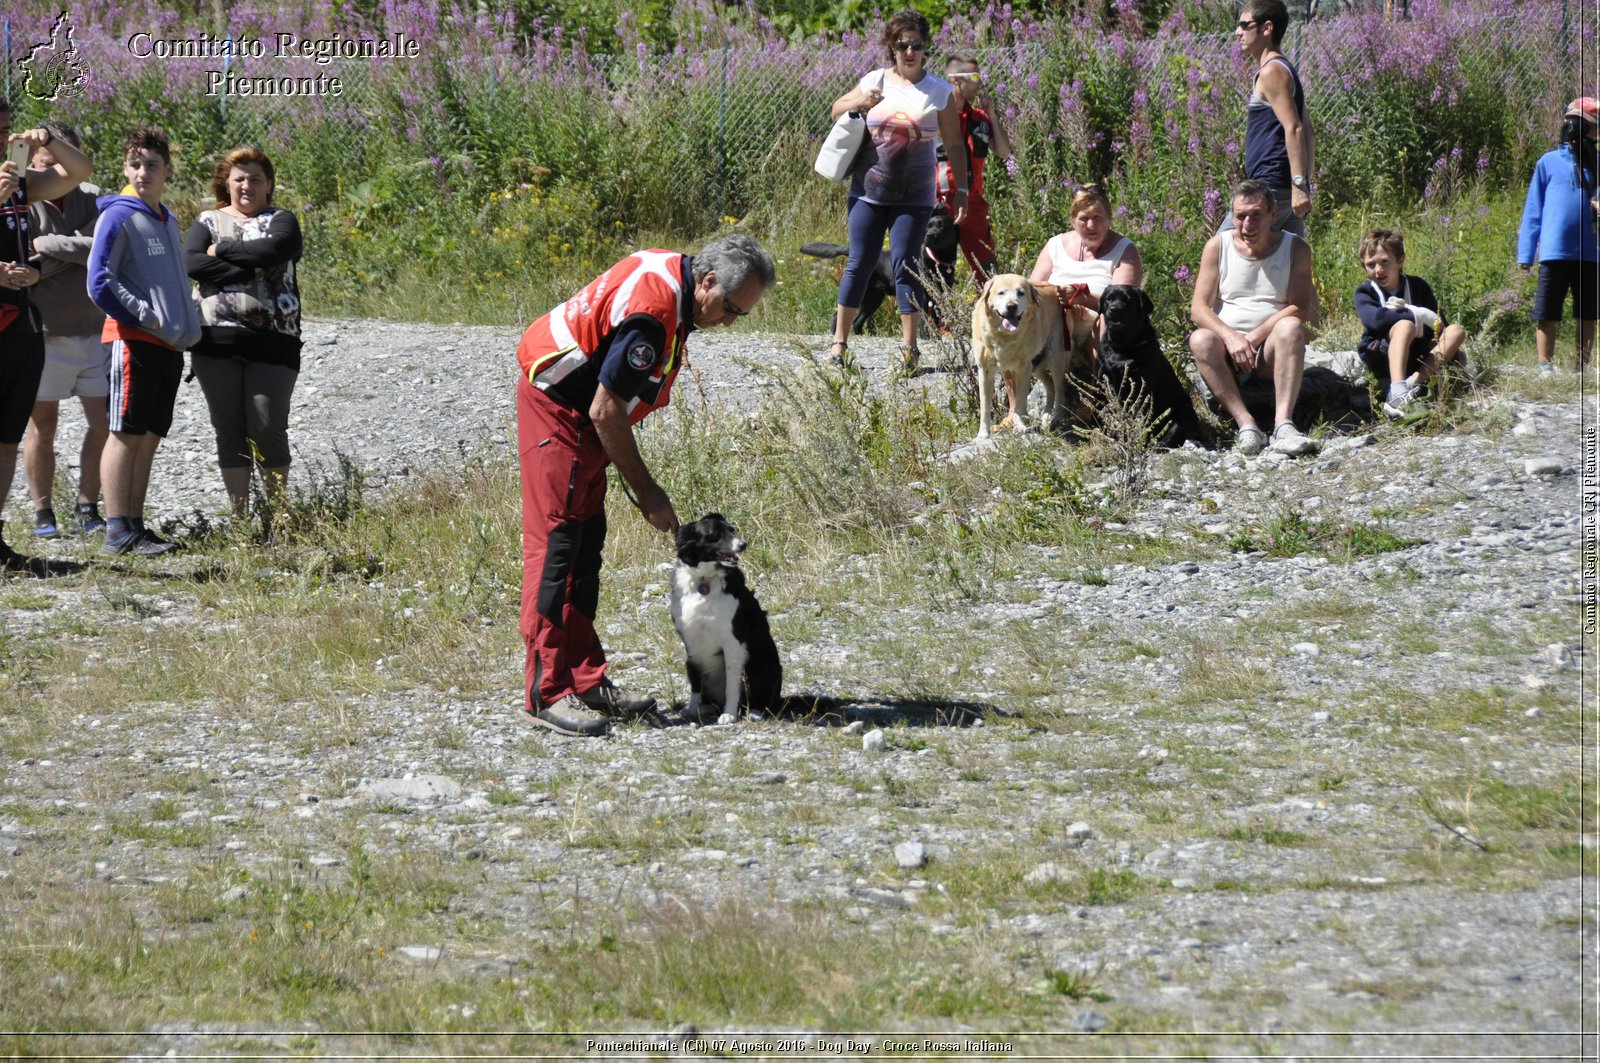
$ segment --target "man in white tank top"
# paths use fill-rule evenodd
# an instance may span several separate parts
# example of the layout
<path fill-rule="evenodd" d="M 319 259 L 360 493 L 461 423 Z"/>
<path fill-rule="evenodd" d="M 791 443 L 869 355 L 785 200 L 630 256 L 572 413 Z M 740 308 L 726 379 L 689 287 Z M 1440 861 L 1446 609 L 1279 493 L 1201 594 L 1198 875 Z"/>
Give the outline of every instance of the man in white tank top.
<path fill-rule="evenodd" d="M 1238 426 L 1236 449 L 1249 456 L 1261 452 L 1269 442 L 1244 403 L 1238 384 L 1252 376 L 1274 382 L 1275 419 L 1269 445 L 1273 450 L 1293 457 L 1314 452 L 1318 446 L 1295 426 L 1292 417 L 1301 386 L 1307 340 L 1305 321 L 1314 304 L 1311 253 L 1304 241 L 1273 226 L 1276 205 L 1270 188 L 1261 182 L 1247 179 L 1234 187 L 1231 205 L 1234 228 L 1210 238 L 1203 251 L 1190 312 L 1197 329 L 1188 337 L 1191 352 L 1209 389 Z"/>

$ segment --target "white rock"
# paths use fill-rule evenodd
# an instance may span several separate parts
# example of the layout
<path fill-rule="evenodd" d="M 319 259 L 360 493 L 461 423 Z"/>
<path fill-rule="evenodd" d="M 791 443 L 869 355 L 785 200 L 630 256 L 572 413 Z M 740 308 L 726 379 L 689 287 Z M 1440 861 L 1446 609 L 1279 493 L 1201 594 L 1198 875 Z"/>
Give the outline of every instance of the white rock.
<path fill-rule="evenodd" d="M 1291 652 L 1299 656 L 1312 657 L 1316 657 L 1320 655 L 1321 650 L 1318 644 L 1310 642 L 1302 642 L 1291 645 Z"/>
<path fill-rule="evenodd" d="M 725 850 L 713 849 L 693 849 L 684 853 L 682 859 L 687 862 L 722 862 L 727 860 L 729 854 Z"/>
<path fill-rule="evenodd" d="M 862 747 L 864 752 L 881 752 L 885 750 L 887 745 L 885 733 L 880 729 L 875 729 L 865 733 L 862 738 Z"/>
<path fill-rule="evenodd" d="M 915 869 L 923 867 L 926 863 L 926 853 L 924 845 L 917 841 L 906 841 L 894 846 L 894 853 L 898 866 L 903 869 Z"/>
<path fill-rule="evenodd" d="M 1075 821 L 1066 828 L 1066 835 L 1069 838 L 1080 839 L 1087 839 L 1094 836 L 1094 830 L 1087 822 L 1081 821 Z"/>
<path fill-rule="evenodd" d="M 1546 456 L 1529 459 L 1524 463 L 1525 472 L 1531 476 L 1553 476 L 1561 473 L 1564 467 L 1562 462 L 1557 458 Z"/>
<path fill-rule="evenodd" d="M 1039 885 L 1050 881 L 1065 879 L 1072 877 L 1072 869 L 1064 864 L 1053 862 L 1046 862 L 1038 865 L 1028 872 L 1024 877 L 1024 882 L 1029 885 Z"/>
<path fill-rule="evenodd" d="M 424 802 L 443 800 L 452 800 L 461 796 L 462 788 L 453 780 L 443 775 L 421 775 L 411 778 L 370 780 L 361 784 L 356 791 L 357 795 L 380 801 L 386 800 Z"/>
<path fill-rule="evenodd" d="M 1542 710 L 1538 707 L 1531 707 L 1524 712 L 1525 717 L 1532 719 L 1542 716 Z"/>
<path fill-rule="evenodd" d="M 917 897 L 915 893 L 905 893 L 894 890 L 869 887 L 857 887 L 850 892 L 852 896 L 868 905 L 881 908 L 908 909 L 916 903 Z"/>
<path fill-rule="evenodd" d="M 1324 711 L 1318 711 L 1311 714 L 1311 720 L 1316 723 L 1327 723 L 1332 720 L 1332 716 L 1330 712 Z"/>
<path fill-rule="evenodd" d="M 1527 419 L 1519 422 L 1512 430 L 1512 435 L 1519 438 L 1531 438 L 1538 435 L 1538 430 L 1536 424 L 1532 419 Z"/>
<path fill-rule="evenodd" d="M 401 946 L 396 952 L 404 958 L 416 962 L 434 962 L 441 958 L 443 954 L 442 949 L 430 946 L 415 945 Z"/>
<path fill-rule="evenodd" d="M 1573 663 L 1573 655 L 1566 645 L 1558 643 L 1546 645 L 1542 654 L 1546 662 L 1558 669 L 1566 669 L 1571 667 Z"/>
<path fill-rule="evenodd" d="M 842 730 L 843 733 L 852 735 L 862 733 L 865 729 L 865 721 L 857 720 L 846 725 Z"/>

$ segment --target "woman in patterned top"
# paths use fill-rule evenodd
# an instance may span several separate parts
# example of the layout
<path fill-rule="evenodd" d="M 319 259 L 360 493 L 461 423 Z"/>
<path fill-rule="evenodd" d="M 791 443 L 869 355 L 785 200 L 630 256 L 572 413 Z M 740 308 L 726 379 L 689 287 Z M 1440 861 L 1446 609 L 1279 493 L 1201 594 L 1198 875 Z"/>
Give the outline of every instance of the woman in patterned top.
<path fill-rule="evenodd" d="M 243 514 L 248 506 L 252 465 L 260 465 L 264 490 L 269 497 L 284 489 L 290 463 L 287 429 L 290 401 L 300 366 L 300 303 L 295 274 L 303 245 L 295 214 L 271 205 L 275 184 L 272 162 L 259 148 L 243 147 L 227 153 L 217 164 L 212 185 L 218 208 L 203 212 L 189 231 L 186 246 L 188 273 L 196 282 L 202 325 L 202 339 L 192 350 L 192 370 L 201 383 L 217 438 L 218 463 L 235 515 Z"/>
<path fill-rule="evenodd" d="M 926 299 L 919 272 L 926 230 L 935 205 L 938 143 L 942 137 L 952 174 L 959 175 L 953 194 L 957 224 L 965 217 L 970 178 L 959 116 L 960 100 L 949 83 L 925 70 L 930 36 L 928 21 L 916 11 L 902 10 L 889 19 L 882 38 L 892 66 L 869 73 L 831 107 L 834 120 L 848 112 L 865 114 L 868 136 L 851 179 L 848 201 L 849 259 L 840 283 L 831 360 L 841 364 L 847 350 L 847 341 L 887 234 L 890 242 L 890 263 L 902 325 L 902 369 L 914 371 L 919 355 L 917 343 L 920 313 Z"/>

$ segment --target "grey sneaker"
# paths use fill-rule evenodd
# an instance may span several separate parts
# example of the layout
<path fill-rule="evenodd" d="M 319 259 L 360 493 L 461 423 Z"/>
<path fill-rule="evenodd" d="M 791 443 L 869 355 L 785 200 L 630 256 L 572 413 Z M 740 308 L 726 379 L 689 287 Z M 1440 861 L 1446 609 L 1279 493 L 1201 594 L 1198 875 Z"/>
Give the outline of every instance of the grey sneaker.
<path fill-rule="evenodd" d="M 1306 455 L 1316 452 L 1318 446 L 1316 442 L 1303 434 L 1290 420 L 1277 425 L 1272 434 L 1270 446 L 1274 452 L 1293 457 Z"/>
<path fill-rule="evenodd" d="M 1385 416 L 1394 419 L 1402 418 L 1408 409 L 1419 397 L 1422 388 L 1417 384 L 1400 381 L 1390 384 L 1385 401 L 1381 404 L 1381 410 Z"/>
<path fill-rule="evenodd" d="M 610 724 L 606 717 L 588 707 L 577 695 L 569 694 L 538 711 L 528 713 L 530 719 L 536 724 L 565 735 L 580 737 L 596 737 L 605 735 L 609 730 Z"/>
<path fill-rule="evenodd" d="M 1541 374 L 1546 375 L 1554 375 L 1557 371 L 1554 361 L 1548 361 L 1538 363 L 1537 371 Z"/>
<path fill-rule="evenodd" d="M 103 556 L 127 556 L 154 557 L 163 555 L 179 548 L 177 544 L 145 531 L 134 531 L 125 537 L 115 540 L 108 538 L 99 551 Z"/>
<path fill-rule="evenodd" d="M 1254 456 L 1260 454 L 1265 448 L 1268 442 L 1267 435 L 1257 427 L 1251 426 L 1238 430 L 1234 450 L 1245 456 Z"/>
<path fill-rule="evenodd" d="M 657 702 L 654 697 L 632 698 L 624 697 L 616 686 L 608 680 L 603 680 L 601 684 L 578 696 L 585 706 L 611 719 L 629 719 L 648 714 L 655 709 Z"/>

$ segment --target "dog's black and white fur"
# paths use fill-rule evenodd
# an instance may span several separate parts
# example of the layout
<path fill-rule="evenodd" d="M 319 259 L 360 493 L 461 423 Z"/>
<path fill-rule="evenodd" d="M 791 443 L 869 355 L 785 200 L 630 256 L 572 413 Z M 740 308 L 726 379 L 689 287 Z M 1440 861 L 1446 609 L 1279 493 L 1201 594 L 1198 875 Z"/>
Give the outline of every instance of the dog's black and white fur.
<path fill-rule="evenodd" d="M 771 712 L 781 709 L 782 667 L 765 613 L 739 569 L 739 555 L 747 546 L 723 515 L 714 512 L 679 528 L 670 603 L 672 619 L 685 647 L 690 696 L 685 715 L 700 720 L 711 704 L 736 717 L 741 710 Z"/>
<path fill-rule="evenodd" d="M 1132 401 L 1139 390 L 1150 399 L 1150 414 L 1156 426 L 1155 445 L 1167 448 L 1178 448 L 1187 440 L 1201 440 L 1200 423 L 1187 390 L 1161 350 L 1159 339 L 1151 322 L 1153 305 L 1149 295 L 1139 287 L 1128 285 L 1110 285 L 1102 292 L 1100 303 L 1105 330 L 1101 340 L 1097 367 L 1101 376 L 1123 401 Z"/>

